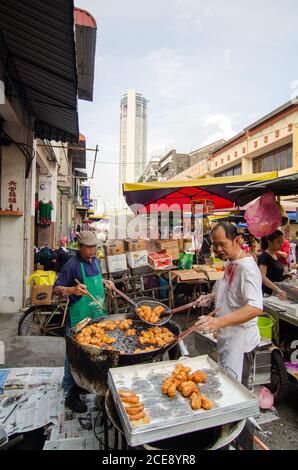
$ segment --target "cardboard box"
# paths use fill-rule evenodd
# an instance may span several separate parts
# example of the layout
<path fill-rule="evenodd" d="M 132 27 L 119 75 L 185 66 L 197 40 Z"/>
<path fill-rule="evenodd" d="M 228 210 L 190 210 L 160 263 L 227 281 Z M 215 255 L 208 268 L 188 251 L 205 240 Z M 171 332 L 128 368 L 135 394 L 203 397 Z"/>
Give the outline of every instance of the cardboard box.
<path fill-rule="evenodd" d="M 193 239 L 185 239 L 184 242 L 184 251 L 193 251 L 195 247 L 194 244 Z"/>
<path fill-rule="evenodd" d="M 148 262 L 151 267 L 155 270 L 158 270 L 166 268 L 171 266 L 172 264 L 172 260 L 166 253 L 162 252 L 158 252 L 156 253 L 150 253 L 148 256 Z"/>
<path fill-rule="evenodd" d="M 146 266 L 148 265 L 148 254 L 147 250 L 140 250 L 142 251 L 128 252 L 126 254 L 128 266 L 132 268 L 136 268 Z"/>
<path fill-rule="evenodd" d="M 127 264 L 126 255 L 124 254 L 118 254 L 120 255 L 107 256 L 106 261 L 107 259 L 107 268 L 109 273 L 112 273 L 127 270 Z"/>
<path fill-rule="evenodd" d="M 180 252 L 183 252 L 184 250 L 184 241 L 183 239 L 179 239 L 177 240 L 178 244 L 178 247 Z"/>
<path fill-rule="evenodd" d="M 178 250 L 178 241 L 176 240 L 156 240 L 156 244 L 160 250 L 170 249 L 174 249 Z"/>
<path fill-rule="evenodd" d="M 163 250 L 168 256 L 172 258 L 172 260 L 177 260 L 179 259 L 179 255 L 180 255 L 179 249 L 165 249 L 167 250 Z"/>
<path fill-rule="evenodd" d="M 107 269 L 105 259 L 103 258 L 99 258 L 101 268 L 102 274 L 106 274 L 107 273 Z"/>
<path fill-rule="evenodd" d="M 126 240 L 125 243 L 125 247 L 126 251 L 133 252 L 146 250 L 147 249 L 147 245 L 146 240 L 142 240 L 140 239 L 138 240 Z"/>
<path fill-rule="evenodd" d="M 196 280 L 207 280 L 205 273 L 201 272 L 197 272 L 196 270 L 192 269 L 188 270 L 180 270 L 172 271 L 172 280 L 176 279 L 178 283 L 179 282 L 182 282 Z"/>
<path fill-rule="evenodd" d="M 106 243 L 106 254 L 107 256 L 111 256 L 123 254 L 125 253 L 124 245 L 124 241 L 122 240 L 111 240 Z"/>
<path fill-rule="evenodd" d="M 219 271 L 213 267 L 212 266 L 204 265 L 195 265 L 193 266 L 196 271 L 205 273 L 205 274 L 210 281 L 214 281 L 222 279 L 224 276 L 224 271 Z"/>
<path fill-rule="evenodd" d="M 31 289 L 31 303 L 37 305 L 39 305 L 50 304 L 52 296 L 53 286 L 51 286 L 33 285 Z"/>

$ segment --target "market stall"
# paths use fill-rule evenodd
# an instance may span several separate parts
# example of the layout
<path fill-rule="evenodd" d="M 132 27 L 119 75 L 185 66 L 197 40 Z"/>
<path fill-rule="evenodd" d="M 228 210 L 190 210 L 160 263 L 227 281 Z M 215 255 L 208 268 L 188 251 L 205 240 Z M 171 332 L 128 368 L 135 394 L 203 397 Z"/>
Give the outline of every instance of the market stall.
<path fill-rule="evenodd" d="M 123 194 L 129 207 L 135 212 L 143 213 L 148 211 L 152 212 L 164 209 L 171 206 L 182 209 L 184 205 L 194 203 L 205 205 L 208 200 L 208 209 L 209 213 L 221 209 L 228 209 L 234 207 L 235 196 L 230 193 L 231 188 L 251 182 L 263 181 L 270 180 L 278 175 L 276 172 L 258 174 L 202 179 L 194 179 L 182 181 L 151 182 L 149 183 L 127 183 L 123 184 Z"/>

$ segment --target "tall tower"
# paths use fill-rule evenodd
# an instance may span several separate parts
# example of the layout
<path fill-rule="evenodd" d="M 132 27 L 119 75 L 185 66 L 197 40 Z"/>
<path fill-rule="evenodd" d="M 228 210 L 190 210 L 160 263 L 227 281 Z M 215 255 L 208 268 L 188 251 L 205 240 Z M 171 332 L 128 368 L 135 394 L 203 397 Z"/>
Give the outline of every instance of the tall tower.
<path fill-rule="evenodd" d="M 120 128 L 120 157 L 119 180 L 119 204 L 120 208 L 126 206 L 122 194 L 122 183 L 127 182 L 136 182 L 144 170 L 147 160 L 147 101 L 142 95 L 134 90 L 129 90 L 123 97 L 121 101 Z"/>

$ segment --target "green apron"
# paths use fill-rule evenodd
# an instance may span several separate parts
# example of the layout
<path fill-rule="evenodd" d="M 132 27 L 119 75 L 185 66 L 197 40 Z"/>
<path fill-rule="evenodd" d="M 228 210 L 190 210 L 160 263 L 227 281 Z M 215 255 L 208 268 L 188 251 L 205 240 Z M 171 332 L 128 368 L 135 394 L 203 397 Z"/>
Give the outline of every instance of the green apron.
<path fill-rule="evenodd" d="M 102 309 L 95 303 L 91 297 L 87 295 L 88 296 L 82 296 L 81 299 L 69 308 L 71 327 L 75 326 L 78 323 L 87 317 L 94 319 L 106 315 L 106 311 Z M 83 283 L 85 284 L 88 291 L 104 306 L 104 289 L 100 267 L 97 260 L 94 260 L 98 268 L 98 274 L 94 276 L 86 277 L 85 271 L 84 264 L 80 262 L 81 266 L 83 279 Z"/>

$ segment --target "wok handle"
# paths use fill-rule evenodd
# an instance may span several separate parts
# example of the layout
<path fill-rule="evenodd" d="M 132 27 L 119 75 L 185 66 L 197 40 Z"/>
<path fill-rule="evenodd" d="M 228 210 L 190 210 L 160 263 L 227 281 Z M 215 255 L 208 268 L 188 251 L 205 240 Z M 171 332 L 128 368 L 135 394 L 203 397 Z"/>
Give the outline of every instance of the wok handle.
<path fill-rule="evenodd" d="M 133 305 L 135 308 L 137 304 L 129 297 L 121 291 L 114 286 L 113 285 L 112 290 L 113 290 L 119 295 L 126 300 L 132 305 Z"/>

